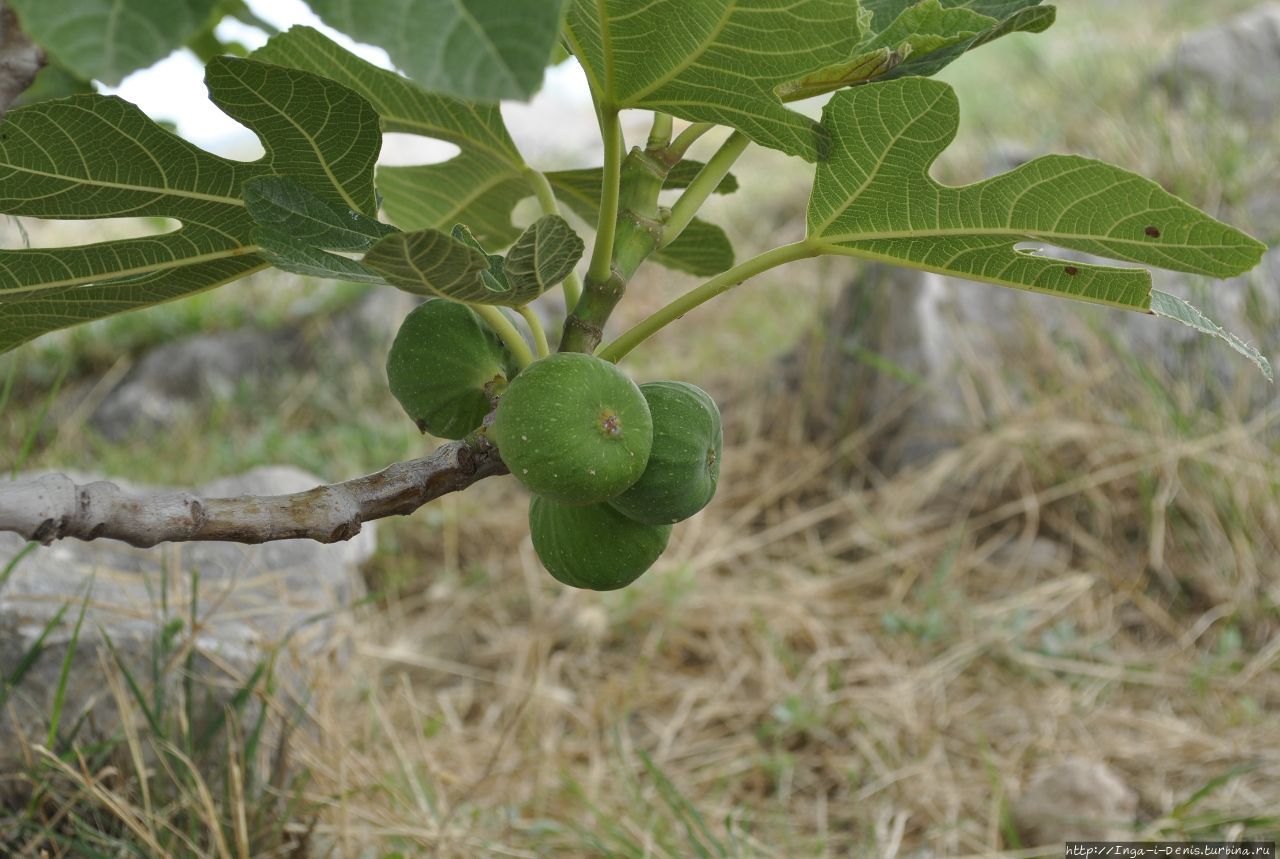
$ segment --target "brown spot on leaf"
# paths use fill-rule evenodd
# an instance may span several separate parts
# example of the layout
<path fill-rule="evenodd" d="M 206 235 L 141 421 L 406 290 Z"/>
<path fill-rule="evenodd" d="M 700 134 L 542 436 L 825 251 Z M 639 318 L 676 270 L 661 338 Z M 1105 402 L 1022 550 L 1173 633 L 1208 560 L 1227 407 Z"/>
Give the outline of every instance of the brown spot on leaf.
<path fill-rule="evenodd" d="M 1147 236 L 1154 238 L 1158 238 L 1162 235 L 1160 231 L 1155 225 L 1147 225 L 1144 231 Z"/>
<path fill-rule="evenodd" d="M 1074 266 L 1066 266 L 1064 269 L 1065 273 L 1070 276 L 1074 276 L 1078 274 L 1079 269 Z"/>

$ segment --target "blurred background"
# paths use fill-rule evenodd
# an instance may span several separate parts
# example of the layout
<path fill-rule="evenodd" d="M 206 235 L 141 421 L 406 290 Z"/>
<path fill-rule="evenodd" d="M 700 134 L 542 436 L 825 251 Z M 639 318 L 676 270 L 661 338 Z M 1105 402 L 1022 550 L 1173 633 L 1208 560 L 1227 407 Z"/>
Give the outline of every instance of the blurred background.
<path fill-rule="evenodd" d="M 677 530 L 659 565 L 622 593 L 567 590 L 540 570 L 527 535 L 525 494 L 511 478 L 492 479 L 372 530 L 351 547 L 279 557 L 152 552 L 146 561 L 69 546 L 25 556 L 21 542 L 0 543 L 0 627 L 76 599 L 44 638 L 15 650 L 0 706 L 63 709 L 75 660 L 101 681 L 79 694 L 123 713 L 86 753 L 69 721 L 34 740 L 4 736 L 0 845 L 15 854 L 240 856 L 1031 857 L 1069 836 L 1222 840 L 1280 834 L 1280 399 L 1254 367 L 1221 344 L 1146 317 L 833 258 L 773 271 L 669 327 L 627 359 L 635 379 L 688 379 L 714 395 L 727 422 L 723 474 L 715 502 Z M 137 484 L 285 491 L 363 474 L 432 449 L 387 393 L 383 361 L 409 296 L 272 272 L 176 303 L 48 335 L 0 359 L 0 467 L 120 477 Z M 1237 0 L 1118 3 L 1072 0 L 1046 34 L 1006 36 L 943 71 L 962 104 L 960 134 L 932 171 L 941 182 L 970 183 L 1050 151 L 1089 155 L 1129 168 L 1274 246 L 1280 223 L 1280 5 Z M 753 147 L 735 168 L 742 190 L 711 201 L 705 215 L 731 232 L 739 259 L 801 237 L 811 167 Z M 579 70 L 559 66 L 533 104 L 503 107 L 514 137 L 536 168 L 596 165 L 599 146 Z M 204 147 L 231 157 L 255 158 L 255 141 L 203 101 L 200 62 L 185 53 L 125 80 L 118 92 Z M 76 650 L 84 579 L 110 589 L 135 561 L 163 571 L 144 591 L 168 620 L 159 639 L 140 638 L 138 663 Z M 1156 271 L 1156 287 L 1183 295 L 1275 359 L 1280 349 L 1280 261 L 1273 250 L 1256 272 L 1226 283 Z M 287 569 L 290 589 L 325 591 L 294 606 L 281 656 L 254 657 L 254 635 L 215 614 L 258 613 L 280 596 L 270 570 Z M 166 229 L 134 222 L 45 223 L 4 219 L 2 246 L 73 244 Z M 695 279 L 646 266 L 613 320 L 618 332 L 698 283 Z M 197 583 L 222 569 L 259 602 L 232 609 L 201 594 Z M 453 147 L 417 148 L 389 136 L 388 164 L 446 160 Z M 302 5 L 273 0 L 250 5 L 277 27 L 307 20 Z M 197 657 L 224 671 L 221 697 L 193 692 Z M 25 568 L 47 586 L 22 602 L 3 587 Z M 648 129 L 640 114 L 625 126 L 633 143 Z M 691 154 L 705 159 L 718 143 L 709 135 Z M 251 31 L 219 33 L 255 47 Z"/>

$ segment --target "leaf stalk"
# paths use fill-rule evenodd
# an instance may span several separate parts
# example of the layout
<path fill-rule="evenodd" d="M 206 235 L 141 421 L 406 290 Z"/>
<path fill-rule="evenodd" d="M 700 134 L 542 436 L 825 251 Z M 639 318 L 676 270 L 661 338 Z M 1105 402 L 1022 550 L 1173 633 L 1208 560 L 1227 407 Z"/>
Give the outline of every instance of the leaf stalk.
<path fill-rule="evenodd" d="M 664 226 L 663 235 L 660 247 L 665 247 L 678 238 L 751 142 L 749 137 L 739 131 L 734 131 L 698 173 L 674 204 Z"/>
<path fill-rule="evenodd" d="M 617 363 L 641 343 L 669 324 L 705 302 L 770 269 L 792 262 L 820 255 L 823 250 L 821 246 L 807 241 L 803 241 L 775 248 L 749 259 L 709 280 L 666 305 L 597 352 L 597 357 Z"/>
<path fill-rule="evenodd" d="M 516 309 L 524 319 L 529 328 L 533 338 L 536 357 L 541 358 L 549 356 L 549 346 L 545 331 L 540 319 L 535 311 L 528 305 L 523 305 Z"/>
<path fill-rule="evenodd" d="M 528 180 L 535 193 L 540 209 L 544 215 L 562 215 L 552 187 L 545 174 L 532 168 L 528 168 L 526 174 Z M 562 283 L 566 304 L 567 311 L 572 312 L 582 294 L 582 286 L 578 275 L 575 270 L 567 276 Z"/>
<path fill-rule="evenodd" d="M 716 126 L 712 123 L 704 122 L 702 123 L 695 123 L 682 130 L 665 150 L 665 159 L 672 165 L 682 160 L 691 146 L 706 133 Z"/>
<path fill-rule="evenodd" d="M 624 141 L 618 111 L 602 112 L 601 125 L 604 148 L 603 173 L 600 210 L 594 247 L 587 275 L 588 289 L 592 282 L 602 283 L 610 278 L 614 235 L 619 203 Z"/>
<path fill-rule="evenodd" d="M 533 356 L 528 343 L 512 322 L 496 306 L 481 304 L 468 305 L 482 318 L 499 337 L 515 359 L 519 368 L 523 369 L 533 363 Z"/>

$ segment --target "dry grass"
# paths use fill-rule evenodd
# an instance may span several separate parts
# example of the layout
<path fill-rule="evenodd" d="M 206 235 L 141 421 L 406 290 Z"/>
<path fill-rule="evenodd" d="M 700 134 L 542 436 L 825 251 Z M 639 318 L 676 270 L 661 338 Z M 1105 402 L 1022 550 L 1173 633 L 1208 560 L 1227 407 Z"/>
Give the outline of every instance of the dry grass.
<path fill-rule="evenodd" d="M 1040 765 L 1076 755 L 1110 762 L 1142 796 L 1136 839 L 1273 836 L 1280 831 L 1280 722 L 1280 622 L 1280 473 L 1276 469 L 1278 410 L 1243 421 L 1196 411 L 1165 378 L 1166 402 L 1144 393 L 1133 378 L 1090 370 L 1121 363 L 1103 354 L 1082 355 L 1073 366 L 1045 341 L 1025 370 L 1058 373 L 1058 395 L 1021 407 L 990 366 L 972 365 L 969 376 L 990 428 L 918 469 L 886 477 L 874 466 L 875 430 L 833 443 L 805 441 L 798 404 L 747 380 L 721 388 L 730 433 L 721 490 L 710 509 L 680 528 L 660 565 L 625 592 L 603 595 L 563 589 L 538 568 L 509 479 L 490 481 L 383 530 L 384 551 L 369 576 L 388 596 L 365 610 L 356 657 L 313 702 L 292 747 L 292 764 L 309 772 L 289 822 L 282 845 L 305 839 L 311 856 L 932 857 L 1036 855 L 1016 843 L 1007 821 L 1008 802 Z M 201 790 L 199 779 L 148 815 L 135 771 L 121 758 L 104 771 L 63 769 L 61 805 L 146 840 L 180 820 L 191 846 L 169 856 L 293 855 L 250 852 L 235 823 L 275 795 Z"/>
<path fill-rule="evenodd" d="M 341 856 L 372 855 L 371 843 L 412 856 L 910 856 L 1021 855 L 1006 826 L 1007 801 L 1040 765 L 1075 755 L 1108 761 L 1142 794 L 1138 837 L 1232 837 L 1280 832 L 1280 725 L 1270 714 L 1280 702 L 1280 568 L 1280 474 L 1275 467 L 1277 410 L 1243 423 L 1209 418 L 1190 429 L 1147 401 L 1136 407 L 1133 381 L 1079 371 L 1058 396 L 996 417 L 992 428 L 924 467 L 889 477 L 876 473 L 864 438 L 822 445 L 796 439 L 787 403 L 747 393 L 730 399 L 731 440 L 721 492 L 710 509 L 677 530 L 672 549 L 637 587 L 603 596 L 561 589 L 538 569 L 511 486 L 493 482 L 452 501 L 435 530 L 401 523 L 376 575 L 404 584 L 397 596 L 371 614 L 351 677 L 365 678 L 356 697 L 338 690 L 314 716 L 324 738 L 304 754 L 328 809 L 319 831 L 334 835 Z M 1061 355 L 1047 348 L 1038 358 L 1061 368 Z"/>

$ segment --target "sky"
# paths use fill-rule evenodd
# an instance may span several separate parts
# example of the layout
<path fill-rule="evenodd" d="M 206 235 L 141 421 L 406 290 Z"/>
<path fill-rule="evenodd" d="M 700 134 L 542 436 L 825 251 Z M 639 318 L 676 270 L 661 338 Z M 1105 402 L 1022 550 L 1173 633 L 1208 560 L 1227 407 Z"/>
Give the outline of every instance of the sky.
<path fill-rule="evenodd" d="M 150 117 L 174 122 L 180 135 L 209 150 L 230 157 L 253 158 L 262 151 L 253 135 L 209 102 L 203 84 L 203 66 L 193 53 L 181 49 L 156 65 L 128 76 L 118 88 L 101 88 L 138 105 Z M 585 152 L 598 148 L 599 142 L 585 78 L 574 60 L 549 70 L 542 90 L 531 104 L 504 103 L 503 113 L 513 137 L 527 155 L 541 158 L 544 169 L 579 165 Z M 380 66 L 391 67 L 385 50 L 357 43 L 323 25 L 301 0 L 248 0 L 248 5 L 262 19 L 283 30 L 298 23 L 318 28 L 351 51 Z M 386 134 L 380 164 L 434 163 L 451 157 L 459 150 L 450 144 L 409 135 Z M 224 20 L 216 32 L 225 41 L 238 41 L 252 49 L 266 42 L 263 33 L 233 20 Z"/>

